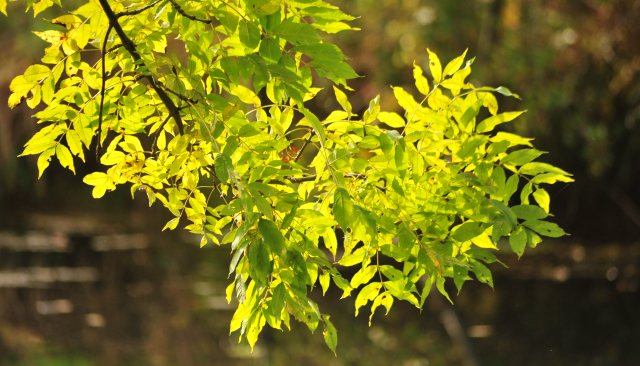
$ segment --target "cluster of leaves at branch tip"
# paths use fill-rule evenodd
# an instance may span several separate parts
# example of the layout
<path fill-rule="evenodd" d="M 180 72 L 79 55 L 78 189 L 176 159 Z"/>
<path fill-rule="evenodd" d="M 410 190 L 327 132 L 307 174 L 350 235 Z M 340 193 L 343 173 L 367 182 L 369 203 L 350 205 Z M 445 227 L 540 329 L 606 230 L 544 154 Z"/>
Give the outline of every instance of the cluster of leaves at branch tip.
<path fill-rule="evenodd" d="M 24 101 L 33 109 L 44 104 L 34 116 L 43 127 L 30 139 L 21 155 L 37 154 L 40 175 L 54 158 L 75 173 L 75 164 L 94 145 L 103 168 L 83 178 L 98 199 L 122 184 L 131 184 L 131 193 L 145 191 L 151 205 L 157 200 L 176 216 L 164 228 L 172 230 L 186 220 L 186 230 L 201 235 L 201 244 L 230 245 L 233 253 L 227 299 L 239 303 L 230 327 L 253 346 L 265 324 L 277 329 L 290 325 L 291 315 L 314 331 L 322 323 L 326 343 L 335 353 L 337 330 L 308 295 L 318 282 L 324 294 L 333 283 L 347 297 L 356 292 L 356 312 L 371 301 L 371 317 L 381 304 L 389 311 L 395 300 L 405 300 L 421 309 L 433 284 L 446 298 L 445 278 L 451 278 L 459 290 L 471 276 L 493 287 L 491 272 L 486 265 L 498 261 L 492 251 L 501 237 L 507 237 L 513 251 L 521 257 L 527 245 L 535 248 L 542 236 L 559 237 L 565 232 L 549 220 L 550 198 L 542 185 L 572 181 L 569 173 L 548 164 L 533 161 L 544 152 L 534 149 L 529 139 L 505 132 L 494 133 L 495 126 L 512 121 L 523 112 L 499 112 L 495 93 L 518 98 L 506 88 L 476 87 L 466 81 L 474 59 L 465 61 L 466 52 L 443 67 L 435 53 L 429 51 L 429 78 L 414 64 L 415 85 L 420 95 L 418 99 L 401 87 L 392 87 L 403 114 L 381 111 L 379 96 L 373 99 L 361 117 L 354 113 L 345 93 L 338 88 L 357 76 L 338 47 L 322 40 L 320 34 L 353 29 L 345 21 L 355 19 L 321 0 L 212 0 L 202 2 L 175 0 L 114 2 L 91 0 L 69 14 L 50 21 L 56 28 L 35 34 L 50 44 L 41 62 L 13 80 L 9 104 L 12 108 Z M 341 108 L 320 119 L 304 105 L 322 90 L 313 86 L 313 72 L 334 82 L 333 92 Z M 166 53 L 168 37 L 181 41 L 188 53 L 184 61 Z M 36 15 L 57 1 L 44 0 L 29 3 Z M 340 268 L 357 265 L 359 269 L 350 281 L 341 274 Z M 88 50 L 101 52 L 102 60 L 92 65 L 86 62 Z M 256 96 L 264 88 L 270 103 L 266 104 Z M 211 197 L 222 197 L 224 204 L 214 207 Z M 6 0 L 0 0 L 0 11 L 6 12 Z M 488 118 L 479 119 L 483 107 Z"/>

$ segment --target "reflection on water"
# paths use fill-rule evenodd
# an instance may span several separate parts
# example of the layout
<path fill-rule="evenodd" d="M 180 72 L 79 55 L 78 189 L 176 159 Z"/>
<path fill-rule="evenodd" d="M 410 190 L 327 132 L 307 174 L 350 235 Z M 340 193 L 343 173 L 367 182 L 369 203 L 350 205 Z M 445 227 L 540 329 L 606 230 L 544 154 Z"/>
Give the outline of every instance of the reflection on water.
<path fill-rule="evenodd" d="M 338 358 L 327 349 L 319 331 L 312 335 L 306 327 L 292 323 L 292 331 L 265 330 L 252 354 L 246 342 L 237 343 L 239 334 L 228 335 L 228 328 L 236 303 L 226 301 L 227 271 L 230 255 L 228 247 L 198 247 L 199 238 L 180 232 L 161 232 L 154 226 L 129 220 L 110 221 L 87 214 L 79 216 L 31 215 L 20 231 L 5 227 L 0 230 L 0 365 L 396 365 L 405 366 L 448 365 L 597 365 L 640 364 L 640 354 L 633 340 L 640 336 L 640 317 L 637 312 L 640 256 L 640 244 L 589 246 L 548 241 L 519 260 L 512 254 L 500 257 L 509 267 L 493 266 L 497 292 L 482 284 L 468 283 L 451 308 L 434 291 L 422 312 L 398 301 L 388 316 L 377 312 L 369 329 L 367 314 L 354 318 L 354 297 L 338 301 L 339 294 L 331 289 L 324 298 L 316 290 L 311 295 L 331 317 L 339 331 Z"/>

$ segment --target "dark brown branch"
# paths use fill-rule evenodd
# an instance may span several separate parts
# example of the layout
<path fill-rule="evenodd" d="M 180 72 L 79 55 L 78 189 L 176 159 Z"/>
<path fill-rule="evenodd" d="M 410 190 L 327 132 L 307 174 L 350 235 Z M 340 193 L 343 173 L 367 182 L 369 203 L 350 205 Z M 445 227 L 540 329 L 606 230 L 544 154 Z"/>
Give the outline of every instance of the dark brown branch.
<path fill-rule="evenodd" d="M 193 21 L 196 21 L 201 22 L 207 24 L 211 24 L 211 20 L 204 19 L 200 19 L 188 14 L 173 0 L 169 0 L 172 4 L 178 13 L 187 18 Z"/>
<path fill-rule="evenodd" d="M 160 82 L 157 83 L 163 88 L 163 89 L 179 98 L 181 100 L 191 104 L 197 104 L 197 101 L 189 98 L 174 91 L 168 88 Z"/>
<path fill-rule="evenodd" d="M 104 97 L 106 86 L 106 47 L 109 35 L 113 27 L 110 24 L 105 34 L 101 52 L 102 52 L 101 64 L 102 68 L 102 75 L 101 92 L 100 90 L 101 98 L 99 110 L 99 118 L 97 139 L 96 152 L 96 160 L 99 164 L 100 162 L 99 154 L 100 156 L 101 139 L 101 131 L 103 116 Z"/>
<path fill-rule="evenodd" d="M 107 49 L 107 53 L 109 53 L 123 46 L 122 44 L 120 44 L 112 46 L 108 51 Z"/>
<path fill-rule="evenodd" d="M 118 18 L 125 16 L 137 15 L 148 9 L 153 7 L 158 4 L 161 0 L 157 0 L 157 1 L 142 8 L 134 10 L 120 12 L 114 15 Z"/>
<path fill-rule="evenodd" d="M 126 50 L 131 54 L 132 58 L 136 61 L 142 61 L 141 57 L 137 51 L 134 43 L 126 34 L 118 22 L 117 16 L 111 8 L 107 0 L 98 0 L 109 20 L 110 25 L 114 28 Z M 151 86 L 157 94 L 167 109 L 171 117 L 175 120 L 180 134 L 182 135 L 184 130 L 183 123 L 178 109 L 166 92 L 158 86 L 151 75 L 144 75 L 144 78 L 146 78 Z"/>
<path fill-rule="evenodd" d="M 314 131 L 311 131 L 310 134 L 311 135 L 307 138 L 298 152 L 298 153 L 294 159 L 293 162 L 297 162 L 302 155 L 303 152 L 307 146 L 314 135 Z"/>

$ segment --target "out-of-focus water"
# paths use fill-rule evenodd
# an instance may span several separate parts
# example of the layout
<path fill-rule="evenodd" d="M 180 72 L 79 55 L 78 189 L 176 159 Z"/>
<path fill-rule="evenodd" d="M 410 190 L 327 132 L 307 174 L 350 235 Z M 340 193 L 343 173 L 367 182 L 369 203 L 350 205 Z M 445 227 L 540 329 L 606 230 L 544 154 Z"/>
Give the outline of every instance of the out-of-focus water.
<path fill-rule="evenodd" d="M 477 282 L 468 282 L 459 296 L 452 296 L 456 306 L 447 306 L 438 292 L 433 292 L 422 313 L 407 303 L 396 302 L 388 316 L 381 309 L 368 327 L 368 309 L 362 309 L 359 318 L 354 317 L 354 296 L 340 300 L 338 291 L 330 290 L 324 298 L 316 289 L 312 295 L 338 328 L 339 346 L 336 358 L 324 344 L 321 331 L 311 334 L 305 326 L 292 322 L 292 331 L 265 330 L 252 354 L 246 342 L 237 343 L 237 332 L 229 336 L 228 327 L 236 304 L 225 299 L 230 248 L 210 245 L 199 249 L 199 238 L 179 230 L 161 233 L 162 217 L 158 210 L 135 207 L 127 212 L 29 213 L 22 213 L 15 227 L 3 226 L 0 230 L 0 365 L 15 365 L 403 365 L 640 365 L 640 351 L 636 345 L 640 335 L 639 294 L 640 244 L 590 246 L 548 241 L 519 260 L 506 248 L 502 259 L 510 268 L 493 265 L 496 291 Z"/>

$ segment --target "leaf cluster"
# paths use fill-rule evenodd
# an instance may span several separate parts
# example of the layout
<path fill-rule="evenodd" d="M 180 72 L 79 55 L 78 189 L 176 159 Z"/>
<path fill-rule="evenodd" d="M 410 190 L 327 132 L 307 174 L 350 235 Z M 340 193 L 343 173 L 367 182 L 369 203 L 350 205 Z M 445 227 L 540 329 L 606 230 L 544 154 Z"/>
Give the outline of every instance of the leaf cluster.
<path fill-rule="evenodd" d="M 458 289 L 473 275 L 478 281 L 494 286 L 487 264 L 498 261 L 490 250 L 505 236 L 518 256 L 541 241 L 540 236 L 560 237 L 565 232 L 549 220 L 549 195 L 540 185 L 572 181 L 568 172 L 534 160 L 544 153 L 533 148 L 529 139 L 493 129 L 514 119 L 523 112 L 499 113 L 495 93 L 517 97 L 505 88 L 477 87 L 466 81 L 474 60 L 465 60 L 466 52 L 443 67 L 435 54 L 429 51 L 430 81 L 419 66 L 413 67 L 420 102 L 399 86 L 392 89 L 404 113 L 380 111 L 380 97 L 372 99 L 362 117 L 355 114 L 343 90 L 348 79 L 358 77 L 337 45 L 323 42 L 320 34 L 352 29 L 345 21 L 355 19 L 323 1 L 287 0 L 132 1 L 128 3 L 94 0 L 50 23 L 64 26 L 67 31 L 53 30 L 35 34 L 50 43 L 41 64 L 31 66 L 11 83 L 11 108 L 25 100 L 30 107 L 45 106 L 34 116 L 45 126 L 30 139 L 21 155 L 39 154 L 38 167 L 41 175 L 53 157 L 75 173 L 75 162 L 93 145 L 103 169 L 83 177 L 93 188 L 93 197 L 100 198 L 120 185 L 129 184 L 132 194 L 144 190 L 151 204 L 158 201 L 175 216 L 164 228 L 173 230 L 184 220 L 188 231 L 201 235 L 201 244 L 229 245 L 233 253 L 227 299 L 239 301 L 229 331 L 239 331 L 253 347 L 264 325 L 279 329 L 290 324 L 291 315 L 314 331 L 322 323 L 325 341 L 335 353 L 338 333 L 308 294 L 318 283 L 325 293 L 332 283 L 347 297 L 356 292 L 356 313 L 371 301 L 371 318 L 380 305 L 389 311 L 395 300 L 405 300 L 421 309 L 433 284 L 448 299 L 443 283 L 451 277 Z M 341 108 L 320 119 L 304 105 L 322 90 L 313 86 L 314 74 L 334 81 L 333 92 Z M 175 39 L 186 51 L 186 59 L 167 52 L 168 39 Z M 83 56 L 88 52 L 101 52 L 100 62 L 90 65 Z M 351 279 L 344 278 L 339 269 L 352 266 L 360 268 Z M 54 3 L 43 0 L 33 5 L 35 14 Z M 312 157 L 307 164 L 300 164 L 303 151 Z M 478 119 L 482 108 L 488 109 L 489 118 Z M 222 198 L 225 204 L 214 205 L 213 196 Z M 519 205 L 510 204 L 519 190 Z M 257 95 L 264 90 L 268 103 Z"/>

